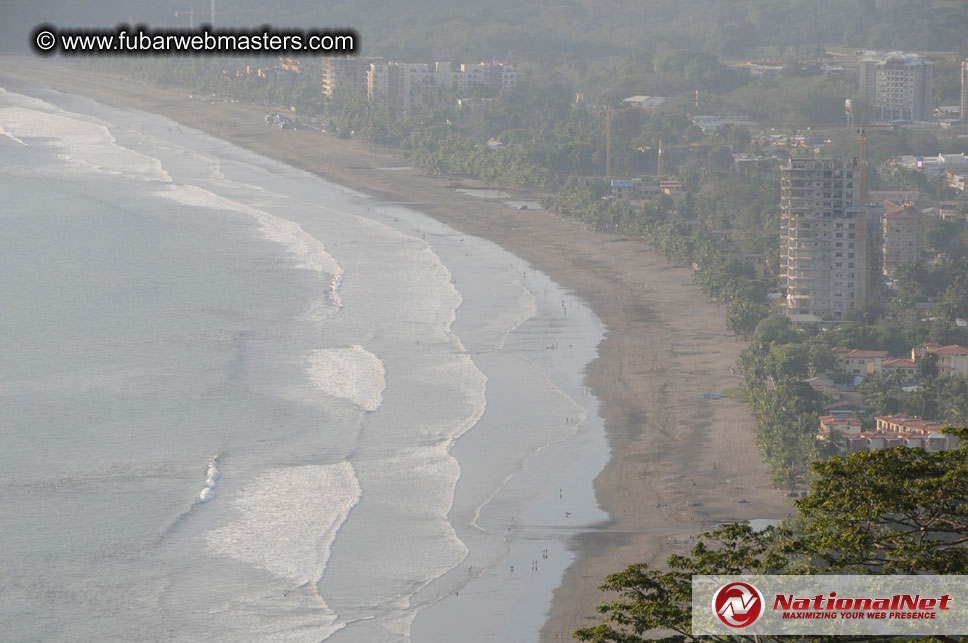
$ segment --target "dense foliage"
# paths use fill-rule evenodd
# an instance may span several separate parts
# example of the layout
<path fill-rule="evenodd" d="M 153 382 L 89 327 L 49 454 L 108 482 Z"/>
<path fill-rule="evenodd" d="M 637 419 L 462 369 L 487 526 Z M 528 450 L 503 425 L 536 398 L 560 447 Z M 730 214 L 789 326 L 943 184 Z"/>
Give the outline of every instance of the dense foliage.
<path fill-rule="evenodd" d="M 795 503 L 799 514 L 780 527 L 757 533 L 747 525 L 727 524 L 703 535 L 689 556 L 670 556 L 667 571 L 656 570 L 639 563 L 608 577 L 601 589 L 617 596 L 597 608 L 604 618 L 601 624 L 576 631 L 576 639 L 596 643 L 633 643 L 649 640 L 680 643 L 696 640 L 754 640 L 754 636 L 694 637 L 691 632 L 691 579 L 693 574 L 799 574 L 840 573 L 890 574 L 965 574 L 968 570 L 968 502 L 963 494 L 951 491 L 968 487 L 968 440 L 958 450 L 937 452 L 902 447 L 854 454 L 813 465 L 814 476 L 809 495 Z M 837 641 L 891 639 L 866 636 L 862 638 L 836 637 Z M 955 428 L 950 431 L 968 439 L 968 430 Z M 819 640 L 815 637 L 781 637 L 785 640 Z M 958 640 L 942 636 L 939 640 Z"/>

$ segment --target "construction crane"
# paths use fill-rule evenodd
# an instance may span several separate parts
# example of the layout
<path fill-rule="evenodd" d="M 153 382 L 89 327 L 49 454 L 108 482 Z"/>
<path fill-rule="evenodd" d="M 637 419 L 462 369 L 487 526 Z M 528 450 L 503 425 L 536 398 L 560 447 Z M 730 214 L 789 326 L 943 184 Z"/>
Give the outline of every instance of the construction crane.
<path fill-rule="evenodd" d="M 609 105 L 605 104 L 604 107 L 605 113 L 606 147 L 605 180 L 609 181 L 611 178 L 611 118 L 613 112 L 623 112 L 640 108 L 634 105 L 630 105 L 614 110 Z"/>
<path fill-rule="evenodd" d="M 606 156 L 605 179 L 607 181 L 611 180 L 611 116 L 614 111 L 621 112 L 639 108 L 635 106 L 630 106 L 614 110 L 610 107 L 606 105 L 605 109 L 606 123 Z M 657 176 L 663 176 L 664 170 L 664 151 L 668 149 L 682 149 L 694 147 L 692 144 L 679 144 L 670 146 L 664 145 L 661 137 L 658 142 L 657 151 Z M 644 152 L 651 149 L 651 146 L 643 146 L 638 148 L 639 151 Z"/>
<path fill-rule="evenodd" d="M 858 202 L 863 208 L 866 204 L 867 198 L 867 167 L 868 163 L 867 152 L 867 130 L 877 128 L 890 128 L 896 130 L 901 127 L 898 123 L 885 124 L 881 123 L 867 124 L 864 111 L 860 110 L 860 125 L 857 129 L 858 139 L 858 170 L 859 174 L 858 187 Z M 854 129 L 851 124 L 839 123 L 789 123 L 763 124 L 760 128 L 814 128 L 820 130 L 829 130 L 833 129 L 846 130 Z"/>
<path fill-rule="evenodd" d="M 611 177 L 611 116 L 612 110 L 610 106 L 606 106 L 606 156 L 605 181 L 610 181 Z"/>

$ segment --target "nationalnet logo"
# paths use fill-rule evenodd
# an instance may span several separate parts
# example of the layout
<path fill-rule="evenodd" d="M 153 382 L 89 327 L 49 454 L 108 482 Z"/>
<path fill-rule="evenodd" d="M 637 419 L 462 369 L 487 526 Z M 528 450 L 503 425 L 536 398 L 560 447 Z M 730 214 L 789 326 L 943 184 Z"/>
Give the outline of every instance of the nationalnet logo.
<path fill-rule="evenodd" d="M 773 635 L 815 635 L 876 634 L 897 636 L 943 634 L 968 634 L 968 576 L 921 576 L 821 575 L 805 576 L 752 575 L 748 576 L 694 576 L 692 586 L 693 635 L 718 635 L 734 633 Z"/>
<path fill-rule="evenodd" d="M 732 628 L 745 628 L 756 622 L 763 613 L 764 599 L 762 593 L 753 585 L 743 582 L 733 582 L 722 586 L 713 596 L 712 607 L 714 612 L 721 622 Z"/>
<path fill-rule="evenodd" d="M 897 594 L 887 597 L 876 597 L 868 595 L 857 597 L 839 597 L 837 591 L 831 591 L 828 596 L 821 594 L 810 597 L 797 596 L 793 594 L 779 594 L 775 596 L 772 611 L 781 611 L 783 619 L 837 619 L 935 619 L 939 610 L 950 610 L 951 597 L 946 594 L 934 597 L 917 594 Z"/>

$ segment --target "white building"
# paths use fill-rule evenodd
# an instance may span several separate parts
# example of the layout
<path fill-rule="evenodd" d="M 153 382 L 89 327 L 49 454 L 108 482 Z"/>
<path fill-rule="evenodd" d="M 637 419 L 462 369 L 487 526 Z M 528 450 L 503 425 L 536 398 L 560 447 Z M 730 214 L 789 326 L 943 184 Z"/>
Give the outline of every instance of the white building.
<path fill-rule="evenodd" d="M 455 91 L 460 95 L 471 94 L 478 86 L 493 94 L 509 91 L 516 85 L 517 77 L 512 65 L 494 62 L 469 65 L 461 65 L 459 69 L 454 69 L 451 62 L 437 62 L 432 65 L 425 63 L 407 63 L 395 61 L 371 62 L 365 76 L 368 100 L 396 109 L 409 111 L 420 106 L 430 95 L 439 91 L 448 92 Z"/>
<path fill-rule="evenodd" d="M 933 63 L 918 55 L 899 52 L 881 54 L 873 53 L 859 62 L 859 80 L 861 95 L 871 111 L 871 117 L 876 121 L 884 122 L 930 120 L 933 114 Z"/>

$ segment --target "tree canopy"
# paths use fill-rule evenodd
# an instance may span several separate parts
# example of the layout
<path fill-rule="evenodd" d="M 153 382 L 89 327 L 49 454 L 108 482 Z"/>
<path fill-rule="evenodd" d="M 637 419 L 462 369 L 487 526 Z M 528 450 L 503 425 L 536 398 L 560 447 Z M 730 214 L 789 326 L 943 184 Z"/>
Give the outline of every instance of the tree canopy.
<path fill-rule="evenodd" d="M 600 589 L 617 596 L 599 605 L 602 623 L 575 631 L 577 640 L 598 643 L 632 643 L 649 640 L 678 643 L 700 639 L 691 635 L 691 576 L 697 574 L 812 574 L 835 573 L 894 574 L 968 574 L 968 506 L 968 429 L 949 429 L 963 439 L 958 449 L 937 452 L 901 447 L 852 454 L 813 464 L 814 478 L 808 496 L 795 502 L 798 513 L 779 527 L 756 532 L 748 524 L 725 524 L 703 535 L 688 556 L 671 555 L 666 572 L 638 563 L 608 577 Z M 753 636 L 735 636 L 728 640 L 753 640 Z M 725 640 L 713 636 L 701 640 Z M 838 641 L 853 640 L 837 636 Z"/>

